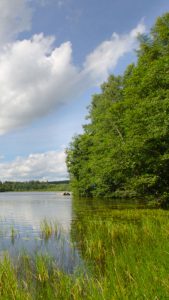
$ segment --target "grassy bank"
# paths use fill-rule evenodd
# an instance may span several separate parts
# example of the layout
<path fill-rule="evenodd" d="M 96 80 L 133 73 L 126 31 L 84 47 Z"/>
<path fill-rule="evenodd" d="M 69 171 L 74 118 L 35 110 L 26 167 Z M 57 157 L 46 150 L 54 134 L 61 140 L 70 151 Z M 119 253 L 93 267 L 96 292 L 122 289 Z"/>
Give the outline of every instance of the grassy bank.
<path fill-rule="evenodd" d="M 81 270 L 76 270 L 71 274 L 67 274 L 57 268 L 56 262 L 48 257 L 37 256 L 33 258 L 26 256 L 20 256 L 17 261 L 13 265 L 10 258 L 3 259 L 0 264 L 0 299 L 66 299 L 71 299 L 76 300 L 83 299 L 104 300 L 143 299 L 169 299 L 169 212 L 161 210 L 139 210 L 132 209 L 130 210 L 115 210 L 103 213 L 102 216 L 98 213 L 79 214 L 72 227 L 72 238 L 78 247 L 85 264 L 85 269 Z M 56 234 L 56 229 L 45 221 L 42 225 L 42 234 L 51 236 L 52 231 Z"/>

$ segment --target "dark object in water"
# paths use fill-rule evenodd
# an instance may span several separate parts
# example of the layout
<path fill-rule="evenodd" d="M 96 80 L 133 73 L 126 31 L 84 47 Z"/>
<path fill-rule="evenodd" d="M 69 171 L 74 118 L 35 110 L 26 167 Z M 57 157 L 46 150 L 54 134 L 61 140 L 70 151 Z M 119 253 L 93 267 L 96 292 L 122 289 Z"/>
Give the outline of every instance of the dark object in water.
<path fill-rule="evenodd" d="M 66 196 L 70 196 L 70 193 L 68 192 L 64 192 L 63 195 Z"/>

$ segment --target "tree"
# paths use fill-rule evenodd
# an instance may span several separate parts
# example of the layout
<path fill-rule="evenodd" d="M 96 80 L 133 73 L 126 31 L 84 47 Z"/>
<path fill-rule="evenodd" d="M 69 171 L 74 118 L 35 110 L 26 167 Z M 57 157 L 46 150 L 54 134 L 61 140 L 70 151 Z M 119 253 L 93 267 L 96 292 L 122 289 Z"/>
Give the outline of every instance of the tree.
<path fill-rule="evenodd" d="M 88 118 L 91 122 L 84 127 L 84 132 L 82 135 L 75 137 L 67 152 L 67 162 L 69 171 L 75 188 L 81 195 L 94 196 L 104 196 L 108 197 L 120 195 L 136 196 L 149 195 L 154 195 L 161 198 L 163 194 L 169 193 L 169 176 L 168 172 L 169 162 L 169 72 L 168 68 L 169 64 L 169 12 L 163 16 L 157 19 L 155 26 L 151 30 L 150 35 L 139 37 L 140 45 L 137 64 L 128 66 L 123 76 L 110 76 L 107 82 L 101 86 L 101 93 L 93 96 L 89 111 Z"/>

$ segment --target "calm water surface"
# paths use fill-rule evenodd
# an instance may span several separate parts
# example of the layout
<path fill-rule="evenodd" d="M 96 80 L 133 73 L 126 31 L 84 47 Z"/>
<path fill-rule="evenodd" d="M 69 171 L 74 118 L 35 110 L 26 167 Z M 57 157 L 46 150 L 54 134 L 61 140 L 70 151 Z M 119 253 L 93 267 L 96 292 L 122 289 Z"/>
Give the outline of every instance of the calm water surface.
<path fill-rule="evenodd" d="M 5 253 L 9 253 L 10 256 L 15 257 L 19 255 L 23 251 L 29 254 L 37 253 L 40 254 L 46 254 L 54 257 L 58 265 L 59 266 L 68 271 L 72 271 L 73 268 L 80 263 L 80 259 L 77 249 L 72 248 L 70 238 L 70 229 L 72 217 L 72 202 L 70 196 L 63 196 L 62 193 L 52 192 L 38 193 L 40 192 L 18 193 L 10 192 L 12 193 L 0 193 L 0 256 L 3 257 Z M 62 228 L 61 232 L 47 240 L 41 237 L 40 226 L 44 219 L 50 222 L 57 223 Z M 16 232 L 12 237 L 12 231 Z"/>
<path fill-rule="evenodd" d="M 55 221 L 62 225 L 63 228 L 67 231 L 69 231 L 72 217 L 72 210 L 71 197 L 63 196 L 62 193 L 50 192 L 41 193 L 37 192 L 21 193 L 8 192 L 10 193 L 0 193 L 0 223 L 1 229 L 4 225 L 4 229 L 11 228 L 12 225 L 20 231 L 20 235 L 24 236 L 28 233 L 31 235 L 36 235 L 39 231 L 41 222 L 45 219 L 51 221 Z"/>
<path fill-rule="evenodd" d="M 8 193 L 0 193 L 0 257 L 3 257 L 7 252 L 11 257 L 17 258 L 23 251 L 31 255 L 35 253 L 42 254 L 46 254 L 54 258 L 58 266 L 62 268 L 68 272 L 72 272 L 77 266 L 83 265 L 83 263 L 76 245 L 76 238 L 73 234 L 76 224 L 76 219 L 81 219 L 84 214 L 88 216 L 88 213 L 97 214 L 108 217 L 108 210 L 116 209 L 135 208 L 139 208 L 144 206 L 143 202 L 136 201 L 133 205 L 133 199 L 131 205 L 128 201 L 106 201 L 86 199 L 74 199 L 70 196 L 63 196 L 63 193 L 55 192 L 45 192 L 41 193 L 37 192 L 17 193 L 12 192 Z M 57 223 L 62 230 L 58 230 L 58 234 L 51 236 L 48 240 L 41 236 L 40 224 L 46 219 L 48 222 Z M 72 238 L 74 242 L 74 244 L 72 248 Z M 12 232 L 16 233 L 13 236 Z"/>

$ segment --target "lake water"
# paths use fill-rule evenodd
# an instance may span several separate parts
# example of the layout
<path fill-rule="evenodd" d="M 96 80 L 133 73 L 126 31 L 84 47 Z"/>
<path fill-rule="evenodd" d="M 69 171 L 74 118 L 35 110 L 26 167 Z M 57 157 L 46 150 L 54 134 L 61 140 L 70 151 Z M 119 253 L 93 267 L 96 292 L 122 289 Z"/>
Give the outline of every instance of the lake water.
<path fill-rule="evenodd" d="M 52 256 L 56 261 L 58 266 L 69 272 L 71 272 L 73 268 L 80 264 L 80 258 L 77 250 L 71 246 L 70 236 L 70 232 L 72 216 L 72 201 L 70 196 L 63 196 L 62 193 L 52 192 L 38 193 L 40 192 L 18 193 L 11 192 L 7 193 L 0 193 L 0 256 L 2 257 L 7 253 L 12 257 L 16 258 L 21 252 L 25 252 L 29 254 L 46 254 Z M 41 225 L 44 220 L 57 224 L 63 229 L 56 234 L 47 239 L 42 238 L 41 229 L 40 231 Z"/>
<path fill-rule="evenodd" d="M 43 220 L 46 219 L 50 221 L 55 221 L 62 225 L 63 228 L 67 231 L 69 231 L 72 217 L 72 204 L 70 196 L 63 196 L 62 193 L 51 192 L 47 192 L 43 193 L 38 192 L 18 193 L 10 192 L 8 193 L 0 193 L 0 228 L 9 229 L 13 226 L 17 229 L 22 237 L 29 235 L 33 236 L 39 233 L 40 225 Z"/>
<path fill-rule="evenodd" d="M 63 196 L 63 193 L 59 192 L 36 192 L 18 193 L 10 192 L 8 193 L 0 193 L 0 257 L 4 257 L 4 254 L 8 254 L 15 259 L 22 253 L 25 252 L 28 254 L 45 254 L 51 256 L 55 261 L 58 266 L 68 272 L 72 272 L 77 266 L 83 265 L 83 263 L 78 250 L 76 238 L 76 220 L 81 220 L 84 215 L 93 214 L 101 215 L 105 218 L 110 217 L 108 212 L 114 209 L 124 209 L 132 206 L 139 208 L 143 207 L 144 203 L 137 201 L 135 202 L 132 200 L 131 206 L 128 201 L 106 201 L 86 199 L 74 199 L 70 196 Z M 42 236 L 41 225 L 44 220 L 58 226 L 57 234 L 52 234 L 49 238 L 45 238 Z"/>

